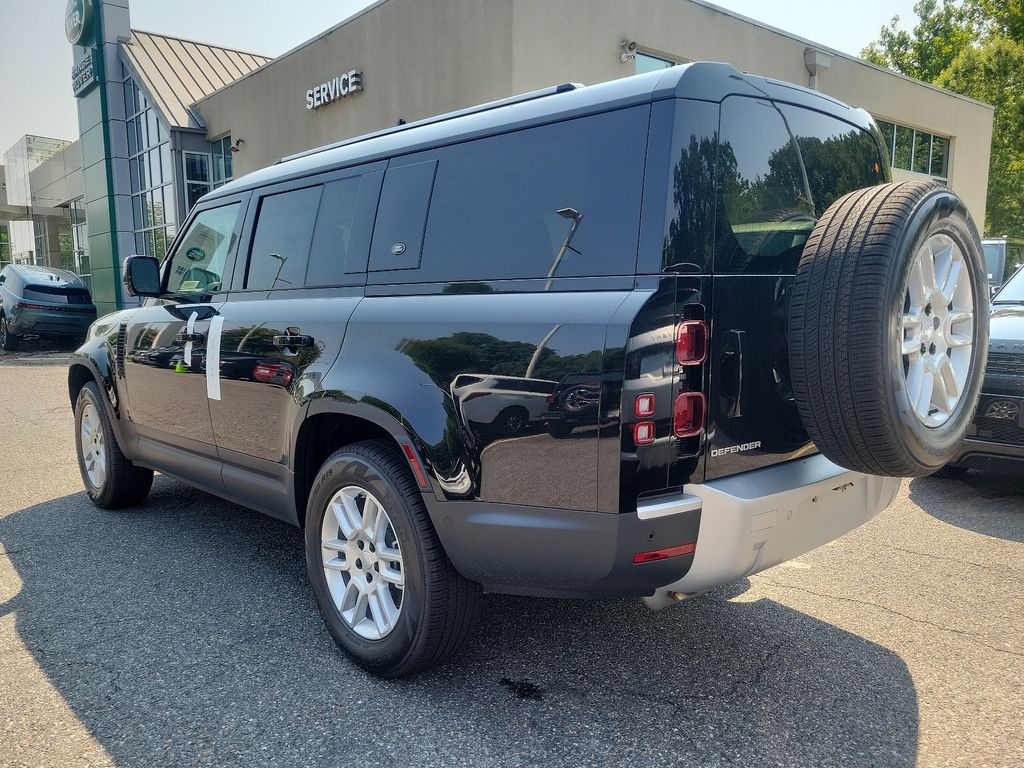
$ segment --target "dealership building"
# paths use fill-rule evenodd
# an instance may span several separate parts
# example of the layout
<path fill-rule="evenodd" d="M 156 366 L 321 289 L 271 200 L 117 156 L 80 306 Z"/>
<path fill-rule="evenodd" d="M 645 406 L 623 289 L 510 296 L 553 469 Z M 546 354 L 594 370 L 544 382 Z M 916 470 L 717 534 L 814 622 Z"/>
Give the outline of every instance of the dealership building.
<path fill-rule="evenodd" d="M 0 194 L 0 259 L 64 266 L 87 276 L 101 312 L 125 305 L 118 278 L 121 262 L 134 252 L 162 256 L 194 201 L 208 190 L 293 153 L 395 125 L 564 82 L 596 83 L 695 60 L 728 61 L 741 70 L 807 86 L 871 112 L 886 137 L 895 179 L 938 178 L 961 195 L 980 227 L 984 217 L 993 114 L 990 106 L 911 79 L 698 0 L 381 0 L 277 58 L 131 29 L 129 0 L 70 0 L 65 26 L 76 60 L 69 84 L 78 99 L 80 138 L 71 141 L 27 136 L 4 154 L 5 183 Z"/>

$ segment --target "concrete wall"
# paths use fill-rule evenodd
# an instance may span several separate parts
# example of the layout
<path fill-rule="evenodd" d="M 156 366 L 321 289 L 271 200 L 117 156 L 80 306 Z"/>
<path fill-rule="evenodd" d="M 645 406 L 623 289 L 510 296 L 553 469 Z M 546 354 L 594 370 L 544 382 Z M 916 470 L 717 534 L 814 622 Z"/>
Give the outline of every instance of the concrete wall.
<path fill-rule="evenodd" d="M 596 83 L 634 74 L 634 64 L 619 61 L 621 40 L 635 40 L 643 51 L 677 60 L 727 60 L 741 70 L 806 85 L 810 76 L 803 62 L 808 42 L 691 0 L 412 0 L 385 0 L 350 21 L 198 103 L 211 138 L 228 132 L 246 142 L 235 158 L 235 177 L 297 151 L 393 125 L 398 117 L 411 120 L 562 82 Z M 949 183 L 965 199 L 980 228 L 983 224 L 993 109 L 834 52 L 830 69 L 819 76 L 819 90 L 886 119 L 951 137 Z M 311 112 L 304 107 L 305 90 L 354 66 L 363 69 L 365 91 Z"/>
<path fill-rule="evenodd" d="M 321 36 L 314 44 L 300 48 L 198 103 L 211 139 L 230 132 L 233 139 L 244 139 L 244 146 L 233 157 L 235 177 L 269 164 L 284 155 L 394 125 L 400 117 L 407 122 L 512 94 L 512 4 L 505 0 L 482 2 L 478 0 L 389 0 L 371 8 L 343 26 Z M 353 68 L 363 69 L 363 91 L 314 110 L 306 110 L 305 91 Z"/>

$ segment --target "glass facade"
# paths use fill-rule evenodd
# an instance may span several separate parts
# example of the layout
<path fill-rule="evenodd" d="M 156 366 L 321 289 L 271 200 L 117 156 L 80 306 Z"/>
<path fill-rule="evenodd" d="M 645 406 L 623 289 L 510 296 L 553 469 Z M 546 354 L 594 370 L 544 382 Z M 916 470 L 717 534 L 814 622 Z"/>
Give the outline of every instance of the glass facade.
<path fill-rule="evenodd" d="M 184 152 L 184 175 L 186 187 L 186 198 L 187 207 L 189 211 L 204 194 L 232 180 L 231 138 L 229 134 L 210 143 L 211 153 L 188 151 Z"/>
<path fill-rule="evenodd" d="M 86 216 L 84 206 L 84 199 L 80 198 L 71 202 L 69 207 L 70 213 L 73 254 L 73 271 L 83 279 L 87 287 L 92 288 L 90 262 L 89 258 Z"/>
<path fill-rule="evenodd" d="M 936 135 L 906 126 L 880 119 L 875 120 L 886 142 L 891 166 L 895 169 L 900 169 L 931 176 L 941 181 L 948 181 L 949 138 Z"/>
<path fill-rule="evenodd" d="M 175 234 L 177 219 L 177 208 L 173 184 L 174 174 L 168 128 L 131 77 L 124 80 L 124 89 L 127 120 L 128 147 L 136 253 L 149 255 L 162 259 Z"/>

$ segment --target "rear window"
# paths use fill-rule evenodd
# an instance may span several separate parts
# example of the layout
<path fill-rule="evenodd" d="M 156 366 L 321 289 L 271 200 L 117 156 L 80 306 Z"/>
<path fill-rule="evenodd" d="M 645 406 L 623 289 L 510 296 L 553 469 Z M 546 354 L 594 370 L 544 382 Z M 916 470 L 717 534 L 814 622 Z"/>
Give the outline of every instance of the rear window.
<path fill-rule="evenodd" d="M 765 274 L 794 273 L 802 248 L 819 217 L 837 199 L 850 191 L 885 182 L 885 166 L 873 135 L 842 120 L 807 109 L 755 99 L 733 97 L 723 101 L 718 162 L 720 209 L 715 265 L 718 272 Z"/>
<path fill-rule="evenodd" d="M 91 301 L 87 290 L 82 288 L 66 288 L 46 286 L 26 286 L 23 291 L 23 298 L 30 302 L 43 302 L 65 304 L 89 304 Z"/>

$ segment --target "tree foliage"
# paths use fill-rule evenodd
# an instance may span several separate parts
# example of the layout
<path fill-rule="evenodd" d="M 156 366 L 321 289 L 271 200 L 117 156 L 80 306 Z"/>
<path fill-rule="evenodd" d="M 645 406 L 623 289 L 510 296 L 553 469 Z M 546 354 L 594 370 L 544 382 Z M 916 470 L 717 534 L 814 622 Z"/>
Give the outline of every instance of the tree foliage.
<path fill-rule="evenodd" d="M 985 228 L 988 234 L 1024 235 L 1024 0 L 920 0 L 914 8 L 919 20 L 911 33 L 898 28 L 898 16 L 880 31 L 879 39 L 862 51 L 863 58 L 901 73 L 994 105 L 995 109 Z"/>
<path fill-rule="evenodd" d="M 879 38 L 862 51 L 861 56 L 873 63 L 889 68 L 916 79 L 932 82 L 944 71 L 961 52 L 975 41 L 979 30 L 979 9 L 975 2 L 959 3 L 953 0 L 920 0 L 913 6 L 919 21 L 911 33 L 899 28 L 899 16 L 894 16 L 888 25 L 881 28 Z"/>
<path fill-rule="evenodd" d="M 995 109 L 986 213 L 986 232 L 996 235 L 1024 233 L 1024 45 L 1000 36 L 988 38 L 981 46 L 966 48 L 934 82 L 941 87 L 993 104 Z"/>

